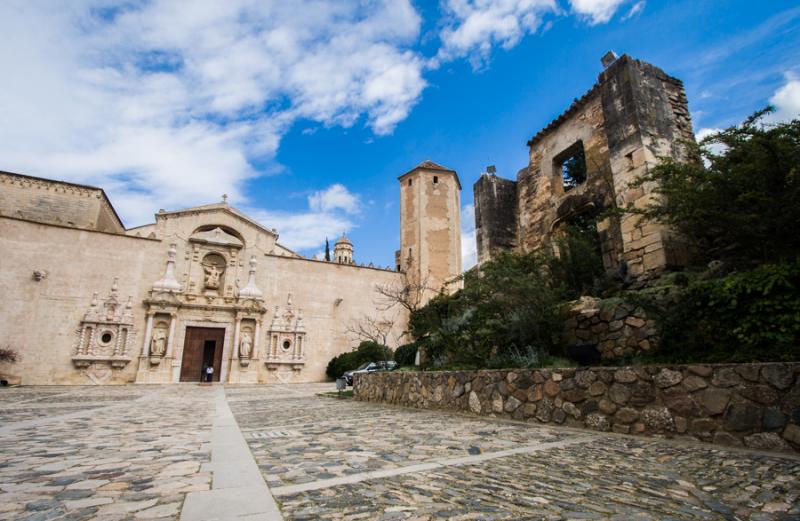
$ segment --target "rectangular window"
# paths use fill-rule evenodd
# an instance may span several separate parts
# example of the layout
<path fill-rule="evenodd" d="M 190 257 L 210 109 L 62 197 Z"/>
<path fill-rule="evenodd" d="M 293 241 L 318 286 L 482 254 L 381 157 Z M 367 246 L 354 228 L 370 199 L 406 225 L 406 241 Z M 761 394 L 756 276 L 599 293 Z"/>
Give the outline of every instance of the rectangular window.
<path fill-rule="evenodd" d="M 411 186 L 412 184 L 412 179 L 409 179 L 408 182 L 408 186 Z"/>
<path fill-rule="evenodd" d="M 583 145 L 581 140 L 577 142 L 556 156 L 554 163 L 555 170 L 561 175 L 563 188 L 566 193 L 586 181 L 587 177 L 587 170 Z"/>
<path fill-rule="evenodd" d="M 438 176 L 434 176 L 433 178 L 433 182 L 434 184 L 438 184 Z"/>

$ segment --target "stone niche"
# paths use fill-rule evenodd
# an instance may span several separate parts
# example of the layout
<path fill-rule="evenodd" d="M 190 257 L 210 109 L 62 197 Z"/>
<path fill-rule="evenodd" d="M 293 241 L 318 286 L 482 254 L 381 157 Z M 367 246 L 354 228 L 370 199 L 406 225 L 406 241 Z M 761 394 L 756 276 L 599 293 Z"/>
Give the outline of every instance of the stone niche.
<path fill-rule="evenodd" d="M 130 348 L 134 340 L 132 304 L 131 296 L 124 305 L 119 299 L 118 292 L 118 278 L 114 278 L 109 295 L 106 299 L 98 299 L 98 292 L 94 292 L 89 308 L 85 314 L 76 333 L 76 343 L 72 360 L 76 368 L 84 369 L 105 365 L 117 370 L 124 367 L 131 361 Z"/>
<path fill-rule="evenodd" d="M 188 272 L 184 274 L 186 282 L 186 292 L 191 300 L 196 295 L 201 295 L 211 299 L 220 297 L 230 300 L 235 298 L 236 284 L 240 253 L 244 245 L 243 241 L 234 235 L 231 230 L 223 230 L 220 226 L 206 230 L 202 228 L 191 235 L 188 242 L 189 249 L 185 257 L 190 260 Z"/>

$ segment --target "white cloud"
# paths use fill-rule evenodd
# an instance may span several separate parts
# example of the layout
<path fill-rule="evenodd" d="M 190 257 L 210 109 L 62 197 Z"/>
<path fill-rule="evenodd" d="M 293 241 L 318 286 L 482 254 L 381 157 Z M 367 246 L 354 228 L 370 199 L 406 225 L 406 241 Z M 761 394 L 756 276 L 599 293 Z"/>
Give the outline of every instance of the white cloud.
<path fill-rule="evenodd" d="M 594 25 L 606 23 L 611 19 L 621 4 L 625 3 L 628 0 L 570 0 L 572 11 L 586 19 L 590 25 Z"/>
<path fill-rule="evenodd" d="M 337 210 L 342 210 L 349 214 L 355 214 L 359 212 L 360 208 L 360 202 L 358 196 L 349 192 L 347 188 L 341 184 L 334 184 L 324 190 L 314 192 L 308 199 L 310 208 L 315 211 L 320 212 L 329 212 Z"/>
<path fill-rule="evenodd" d="M 475 224 L 474 205 L 470 204 L 462 207 L 461 216 L 461 238 L 462 260 L 462 271 L 466 271 L 477 264 L 477 248 L 475 230 Z"/>
<path fill-rule="evenodd" d="M 547 12 L 557 12 L 558 8 L 554 0 L 446 0 L 443 4 L 443 8 L 449 20 L 440 33 L 442 47 L 435 59 L 431 60 L 430 65 L 436 67 L 442 62 L 465 56 L 469 56 L 474 68 L 478 68 L 487 61 L 492 48 L 498 45 L 505 49 L 509 49 L 517 45 L 524 36 L 537 30 L 541 24 L 541 17 Z"/>
<path fill-rule="evenodd" d="M 0 3 L 0 30 L 4 39 L 0 52 L 0 69 L 7 71 L 0 94 L 0 156 L 3 169 L 104 186 L 129 226 L 152 220 L 153 210 L 205 203 L 227 192 L 233 204 L 248 205 L 243 184 L 259 174 L 252 165 L 257 158 L 261 164 L 273 162 L 282 135 L 301 117 L 325 125 L 354 125 L 362 115 L 375 134 L 389 134 L 408 114 L 425 87 L 422 58 L 408 49 L 418 38 L 421 19 L 407 0 L 390 0 L 374 2 L 305 0 L 293 2 L 257 2 L 253 0 L 197 1 L 190 6 L 174 0 L 112 4 L 104 0 L 74 0 L 55 9 L 46 3 L 11 0 Z M 337 208 L 354 203 L 337 187 L 325 201 Z"/>
<path fill-rule="evenodd" d="M 709 136 L 722 131 L 724 129 L 718 128 L 702 128 L 695 133 L 695 138 L 698 142 Z M 712 143 L 705 146 L 704 148 L 715 155 L 720 155 L 725 153 L 728 147 L 721 143 Z M 706 161 L 707 167 L 711 162 Z"/>
<path fill-rule="evenodd" d="M 775 108 L 775 112 L 767 117 L 767 121 L 774 122 L 788 121 L 793 119 L 800 118 L 800 80 L 796 79 L 792 75 L 787 75 L 787 80 L 785 84 L 776 91 L 769 101 Z"/>
<path fill-rule="evenodd" d="M 622 18 L 621 21 L 626 21 L 642 13 L 646 5 L 646 0 L 640 0 L 634 4 Z"/>

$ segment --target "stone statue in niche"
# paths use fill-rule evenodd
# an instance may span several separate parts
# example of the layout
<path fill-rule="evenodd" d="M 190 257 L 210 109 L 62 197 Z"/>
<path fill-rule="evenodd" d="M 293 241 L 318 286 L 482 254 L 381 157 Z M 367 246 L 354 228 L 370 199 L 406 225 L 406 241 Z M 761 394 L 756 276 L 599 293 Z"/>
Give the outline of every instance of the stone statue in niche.
<path fill-rule="evenodd" d="M 209 289 L 218 289 L 219 285 L 220 277 L 222 272 L 214 265 L 204 266 L 204 270 L 206 275 L 205 280 L 205 287 Z"/>
<path fill-rule="evenodd" d="M 243 331 L 241 339 L 239 349 L 239 353 L 241 358 L 249 358 L 251 354 L 252 350 L 252 338 L 249 331 Z"/>
<path fill-rule="evenodd" d="M 167 337 L 164 331 L 160 329 L 156 329 L 153 333 L 150 348 L 150 355 L 157 357 L 163 356 L 165 354 Z"/>

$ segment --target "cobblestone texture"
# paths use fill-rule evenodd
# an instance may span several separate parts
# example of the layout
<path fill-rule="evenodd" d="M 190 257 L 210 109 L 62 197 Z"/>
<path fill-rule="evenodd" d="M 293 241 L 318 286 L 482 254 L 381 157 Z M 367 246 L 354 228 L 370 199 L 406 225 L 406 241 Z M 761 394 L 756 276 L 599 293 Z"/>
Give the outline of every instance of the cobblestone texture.
<path fill-rule="evenodd" d="M 800 520 L 800 458 L 796 455 L 729 449 L 693 443 L 641 438 L 438 411 L 412 409 L 317 396 L 333 384 L 226 386 L 225 395 L 263 476 L 279 503 L 285 520 L 530 520 L 549 519 L 682 520 Z M 0 412 L 6 419 L 0 426 L 0 519 L 49 520 L 77 520 L 178 519 L 187 493 L 210 489 L 210 437 L 216 391 L 207 386 L 27 388 L 0 390 Z M 75 401 L 87 404 L 84 410 L 74 408 Z"/>
<path fill-rule="evenodd" d="M 81 520 L 176 519 L 185 495 L 191 491 L 209 489 L 210 473 L 201 470 L 201 465 L 209 461 L 208 439 L 213 408 L 210 389 L 196 386 L 128 387 L 56 387 L 7 389 L 0 393 L 0 518 L 27 520 Z"/>
<path fill-rule="evenodd" d="M 636 438 L 435 411 L 419 410 L 313 396 L 314 386 L 306 386 L 301 393 L 298 387 L 227 390 L 231 406 L 263 474 L 280 503 L 286 520 L 439 520 L 638 519 L 647 520 L 800 519 L 800 458 L 792 456 L 710 447 L 702 444 Z M 403 468 L 445 458 L 488 456 L 497 451 L 544 444 L 544 449 L 531 453 L 443 466 L 433 470 L 403 473 Z M 398 474 L 373 480 L 367 472 L 388 471 Z M 360 482 L 336 485 L 336 478 L 356 479 Z M 290 436 L 262 437 L 279 429 Z M 294 486 L 313 488 L 321 484 L 320 489 L 292 492 Z M 572 443 L 562 447 L 546 448 L 554 441 Z"/>

